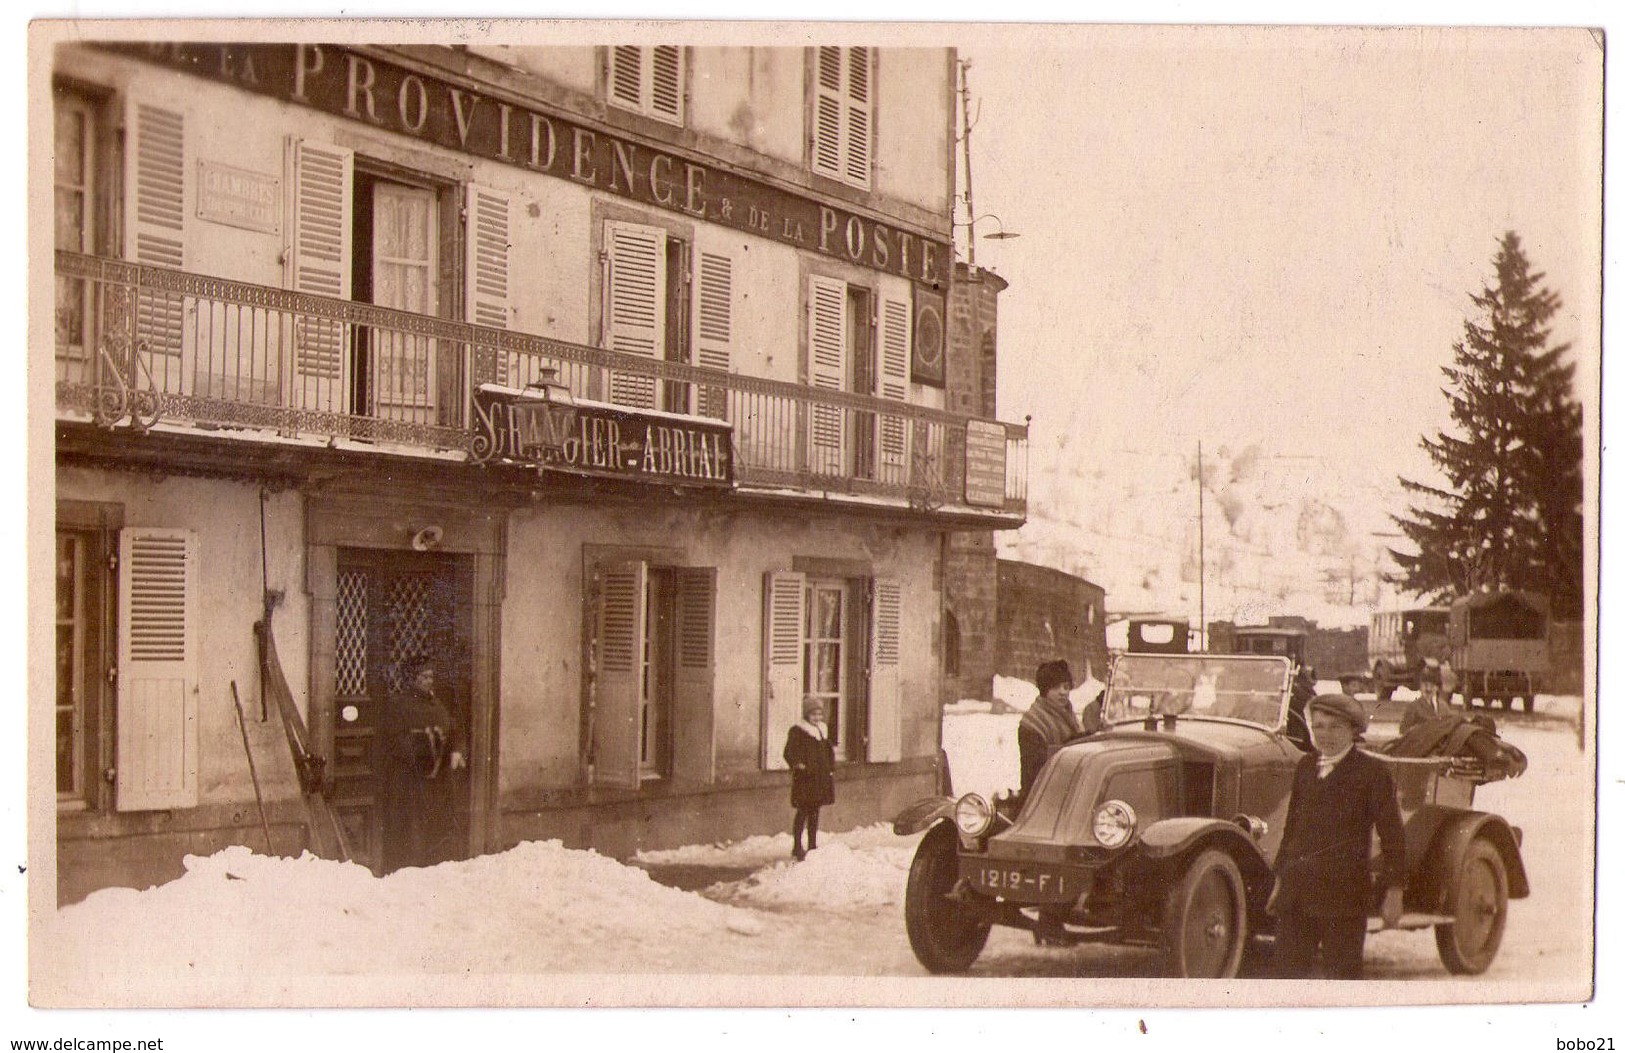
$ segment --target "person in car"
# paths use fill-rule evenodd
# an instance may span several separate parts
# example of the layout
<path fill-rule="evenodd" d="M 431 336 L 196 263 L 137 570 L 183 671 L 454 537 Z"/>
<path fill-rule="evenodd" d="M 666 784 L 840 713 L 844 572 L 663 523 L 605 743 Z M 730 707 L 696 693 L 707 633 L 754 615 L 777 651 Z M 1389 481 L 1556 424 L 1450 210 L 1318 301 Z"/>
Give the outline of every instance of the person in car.
<path fill-rule="evenodd" d="M 1018 726 L 1018 744 L 1020 760 L 1020 795 L 1025 798 L 1039 772 L 1047 761 L 1052 750 L 1084 733 L 1072 708 L 1070 696 L 1074 683 L 1069 666 L 1063 659 L 1041 663 L 1034 676 L 1039 695 L 1023 716 Z"/>
<path fill-rule="evenodd" d="M 1368 723 L 1362 704 L 1346 695 L 1334 693 L 1314 696 L 1307 705 L 1310 731 L 1317 751 L 1304 755 L 1297 767 L 1276 864 L 1276 884 L 1267 909 L 1277 918 L 1273 972 L 1283 978 L 1308 978 L 1318 950 L 1327 979 L 1358 979 L 1361 975 L 1367 915 L 1373 891 L 1370 870 L 1371 839 L 1374 830 L 1381 843 L 1381 914 L 1385 928 L 1396 925 L 1402 910 L 1406 872 L 1404 834 L 1393 781 L 1383 762 L 1355 748 Z"/>

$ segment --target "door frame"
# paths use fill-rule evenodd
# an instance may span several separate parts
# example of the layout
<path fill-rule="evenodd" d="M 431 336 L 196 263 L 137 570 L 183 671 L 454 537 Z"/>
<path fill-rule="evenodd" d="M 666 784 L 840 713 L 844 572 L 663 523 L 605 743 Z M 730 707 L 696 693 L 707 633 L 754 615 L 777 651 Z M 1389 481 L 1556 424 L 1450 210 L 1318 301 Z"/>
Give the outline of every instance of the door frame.
<path fill-rule="evenodd" d="M 362 548 L 414 552 L 413 540 L 428 527 L 438 527 L 441 535 L 433 550 L 446 554 L 472 556 L 472 592 L 469 616 L 470 640 L 468 855 L 482 854 L 496 846 L 500 838 L 500 803 L 498 797 L 501 603 L 504 595 L 507 513 L 503 510 L 478 510 L 402 500 L 367 492 L 331 493 L 310 496 L 306 504 L 306 590 L 310 604 L 309 728 L 315 749 L 323 756 L 332 757 L 335 719 L 335 643 L 339 549 Z"/>

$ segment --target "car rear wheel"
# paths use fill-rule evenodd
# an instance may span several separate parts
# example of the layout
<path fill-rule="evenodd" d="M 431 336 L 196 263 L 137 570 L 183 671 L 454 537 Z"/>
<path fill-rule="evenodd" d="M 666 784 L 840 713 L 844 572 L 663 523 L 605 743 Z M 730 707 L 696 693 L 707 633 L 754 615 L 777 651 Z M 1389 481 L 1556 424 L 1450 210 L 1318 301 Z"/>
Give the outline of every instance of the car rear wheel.
<path fill-rule="evenodd" d="M 938 823 L 921 841 L 910 868 L 905 895 L 905 925 L 910 944 L 918 960 L 932 973 L 953 973 L 965 971 L 980 954 L 987 941 L 992 922 L 975 917 L 969 908 L 948 898 L 958 879 L 958 841 L 955 829 L 948 823 Z"/>
<path fill-rule="evenodd" d="M 1455 922 L 1434 927 L 1436 942 L 1442 961 L 1451 973 L 1478 975 L 1488 968 L 1497 954 L 1505 928 L 1508 888 L 1505 865 L 1497 849 L 1486 838 L 1478 837 L 1470 844 L 1455 878 L 1448 906 Z"/>
<path fill-rule="evenodd" d="M 1164 909 L 1162 942 L 1168 968 L 1173 976 L 1192 978 L 1228 978 L 1237 976 L 1246 947 L 1248 923 L 1245 885 L 1235 860 L 1222 850 L 1207 850 L 1196 856 L 1169 894 Z"/>

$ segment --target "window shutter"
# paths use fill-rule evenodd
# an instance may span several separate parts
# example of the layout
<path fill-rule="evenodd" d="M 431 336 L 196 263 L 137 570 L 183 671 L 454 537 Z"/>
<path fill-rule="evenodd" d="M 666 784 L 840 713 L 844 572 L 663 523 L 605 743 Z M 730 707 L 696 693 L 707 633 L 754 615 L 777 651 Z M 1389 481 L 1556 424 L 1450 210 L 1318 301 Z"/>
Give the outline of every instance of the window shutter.
<path fill-rule="evenodd" d="M 809 279 L 809 377 L 812 387 L 830 390 L 845 390 L 847 382 L 847 345 L 846 286 L 844 282 L 813 274 Z M 846 463 L 846 413 L 842 407 L 814 402 L 810 412 L 809 469 L 816 474 L 844 475 Z"/>
<path fill-rule="evenodd" d="M 707 783 L 714 780 L 714 637 L 716 568 L 684 568 L 676 571 L 676 674 L 674 715 L 675 733 L 673 774 L 675 779 Z"/>
<path fill-rule="evenodd" d="M 289 285 L 296 291 L 340 298 L 350 296 L 353 151 L 344 148 L 295 139 L 291 141 L 292 162 L 289 273 Z M 296 365 L 306 405 L 311 408 L 342 409 L 342 382 L 346 371 L 342 323 L 304 316 L 296 321 Z"/>
<path fill-rule="evenodd" d="M 804 680 L 805 575 L 795 572 L 767 572 L 764 581 L 764 694 L 762 708 L 762 766 L 766 769 L 787 769 L 782 753 L 789 729 L 800 717 Z"/>
<path fill-rule="evenodd" d="M 185 180 L 184 115 L 132 99 L 128 103 L 126 122 L 130 147 L 126 166 L 126 255 L 137 263 L 182 270 L 186 263 L 184 236 L 184 186 Z M 183 297 L 160 291 L 141 291 L 136 302 L 136 332 L 139 346 L 152 354 L 179 355 L 183 340 Z"/>
<path fill-rule="evenodd" d="M 596 678 L 593 704 L 592 758 L 594 785 L 627 789 L 638 787 L 641 750 L 641 691 L 644 650 L 647 567 L 640 561 L 601 567 L 595 618 Z"/>
<path fill-rule="evenodd" d="M 643 56 L 644 48 L 635 46 L 614 46 L 609 49 L 608 89 L 611 100 L 622 107 L 639 111 L 643 110 Z"/>
<path fill-rule="evenodd" d="M 849 48 L 817 47 L 815 57 L 812 127 L 812 165 L 815 171 L 854 186 L 868 189 L 871 181 L 873 106 L 873 49 L 862 47 Z"/>
<path fill-rule="evenodd" d="M 847 65 L 846 120 L 844 148 L 846 181 L 853 185 L 866 188 L 870 185 L 872 108 L 871 87 L 872 78 L 871 49 L 865 47 L 847 48 Z"/>
<path fill-rule="evenodd" d="M 467 320 L 475 324 L 505 329 L 509 327 L 511 305 L 509 272 L 510 229 L 509 198 L 495 191 L 471 183 L 467 188 L 465 245 L 466 253 L 464 272 L 467 285 L 465 296 Z M 481 348 L 474 358 L 473 383 L 512 383 L 510 365 L 496 348 Z"/>
<path fill-rule="evenodd" d="M 905 300 L 886 298 L 881 303 L 878 394 L 882 398 L 906 403 L 909 389 L 909 355 L 912 342 L 911 305 Z M 909 426 L 907 417 L 882 413 L 877 420 L 877 445 L 880 455 L 880 481 L 894 485 L 903 485 L 907 482 Z"/>
<path fill-rule="evenodd" d="M 605 314 L 608 346 L 615 351 L 650 358 L 662 358 L 666 307 L 665 254 L 665 231 L 659 228 L 606 220 L 605 237 L 608 268 Z M 610 401 L 627 407 L 655 409 L 656 384 L 652 377 L 614 370 L 610 380 Z"/>
<path fill-rule="evenodd" d="M 678 123 L 683 120 L 683 74 L 682 51 L 680 46 L 663 45 L 652 48 L 649 112 L 653 115 Z"/>
<path fill-rule="evenodd" d="M 116 810 L 129 811 L 192 807 L 198 805 L 198 704 L 196 624 L 197 590 L 197 537 L 191 530 L 132 528 L 120 532 L 118 697 L 115 793 Z"/>
<path fill-rule="evenodd" d="M 729 256 L 701 251 L 698 255 L 698 279 L 695 283 L 696 350 L 695 359 L 699 366 L 726 372 L 731 368 L 733 296 L 732 261 Z M 703 392 L 700 413 L 720 419 L 727 419 L 727 391 L 722 388 L 705 388 Z"/>
<path fill-rule="evenodd" d="M 894 762 L 901 759 L 900 631 L 901 625 L 901 587 L 896 580 L 876 578 L 873 582 L 871 620 L 872 630 L 869 696 L 868 759 L 872 762 Z"/>
<path fill-rule="evenodd" d="M 845 172 L 842 151 L 844 102 L 842 96 L 842 60 L 840 47 L 817 47 L 814 76 L 815 82 L 813 121 L 812 161 L 814 170 L 835 179 L 844 179 Z"/>

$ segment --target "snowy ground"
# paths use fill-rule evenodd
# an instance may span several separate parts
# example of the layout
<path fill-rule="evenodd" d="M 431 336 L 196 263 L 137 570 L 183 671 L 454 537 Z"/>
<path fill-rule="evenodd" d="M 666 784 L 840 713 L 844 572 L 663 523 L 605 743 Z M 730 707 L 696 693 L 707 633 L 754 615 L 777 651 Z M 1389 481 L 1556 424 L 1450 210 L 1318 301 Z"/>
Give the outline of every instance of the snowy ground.
<path fill-rule="evenodd" d="M 905 877 L 917 838 L 897 837 L 884 825 L 826 835 L 804 863 L 790 861 L 788 834 L 644 855 L 635 866 L 550 843 L 529 843 L 498 855 L 377 878 L 358 866 L 313 859 L 270 859 L 240 848 L 189 860 L 185 877 L 148 891 L 106 890 L 42 919 L 33 937 L 34 1001 L 51 1004 L 262 1005 L 987 1005 L 1124 1006 L 1361 1001 L 1444 1002 L 1585 1001 L 1591 958 L 1591 763 L 1575 734 L 1578 699 L 1544 697 L 1536 714 L 1501 715 L 1504 734 L 1531 756 L 1526 777 L 1482 789 L 1479 804 L 1523 826 L 1533 897 L 1513 904 L 1506 942 L 1490 974 L 1464 983 L 1445 973 L 1427 932 L 1377 934 L 1368 944 L 1370 973 L 1379 983 L 1360 985 L 1356 996 L 1321 985 L 1287 991 L 1259 980 L 1206 986 L 1152 980 L 1160 963 L 1146 951 L 1096 947 L 1036 948 L 1025 933 L 997 929 L 969 979 L 928 978 L 908 948 L 900 914 Z M 1015 781 L 1017 712 L 994 714 L 987 703 L 953 706 L 943 731 L 958 790 L 998 791 Z M 695 893 L 652 881 L 645 868 L 716 867 L 740 875 Z"/>

